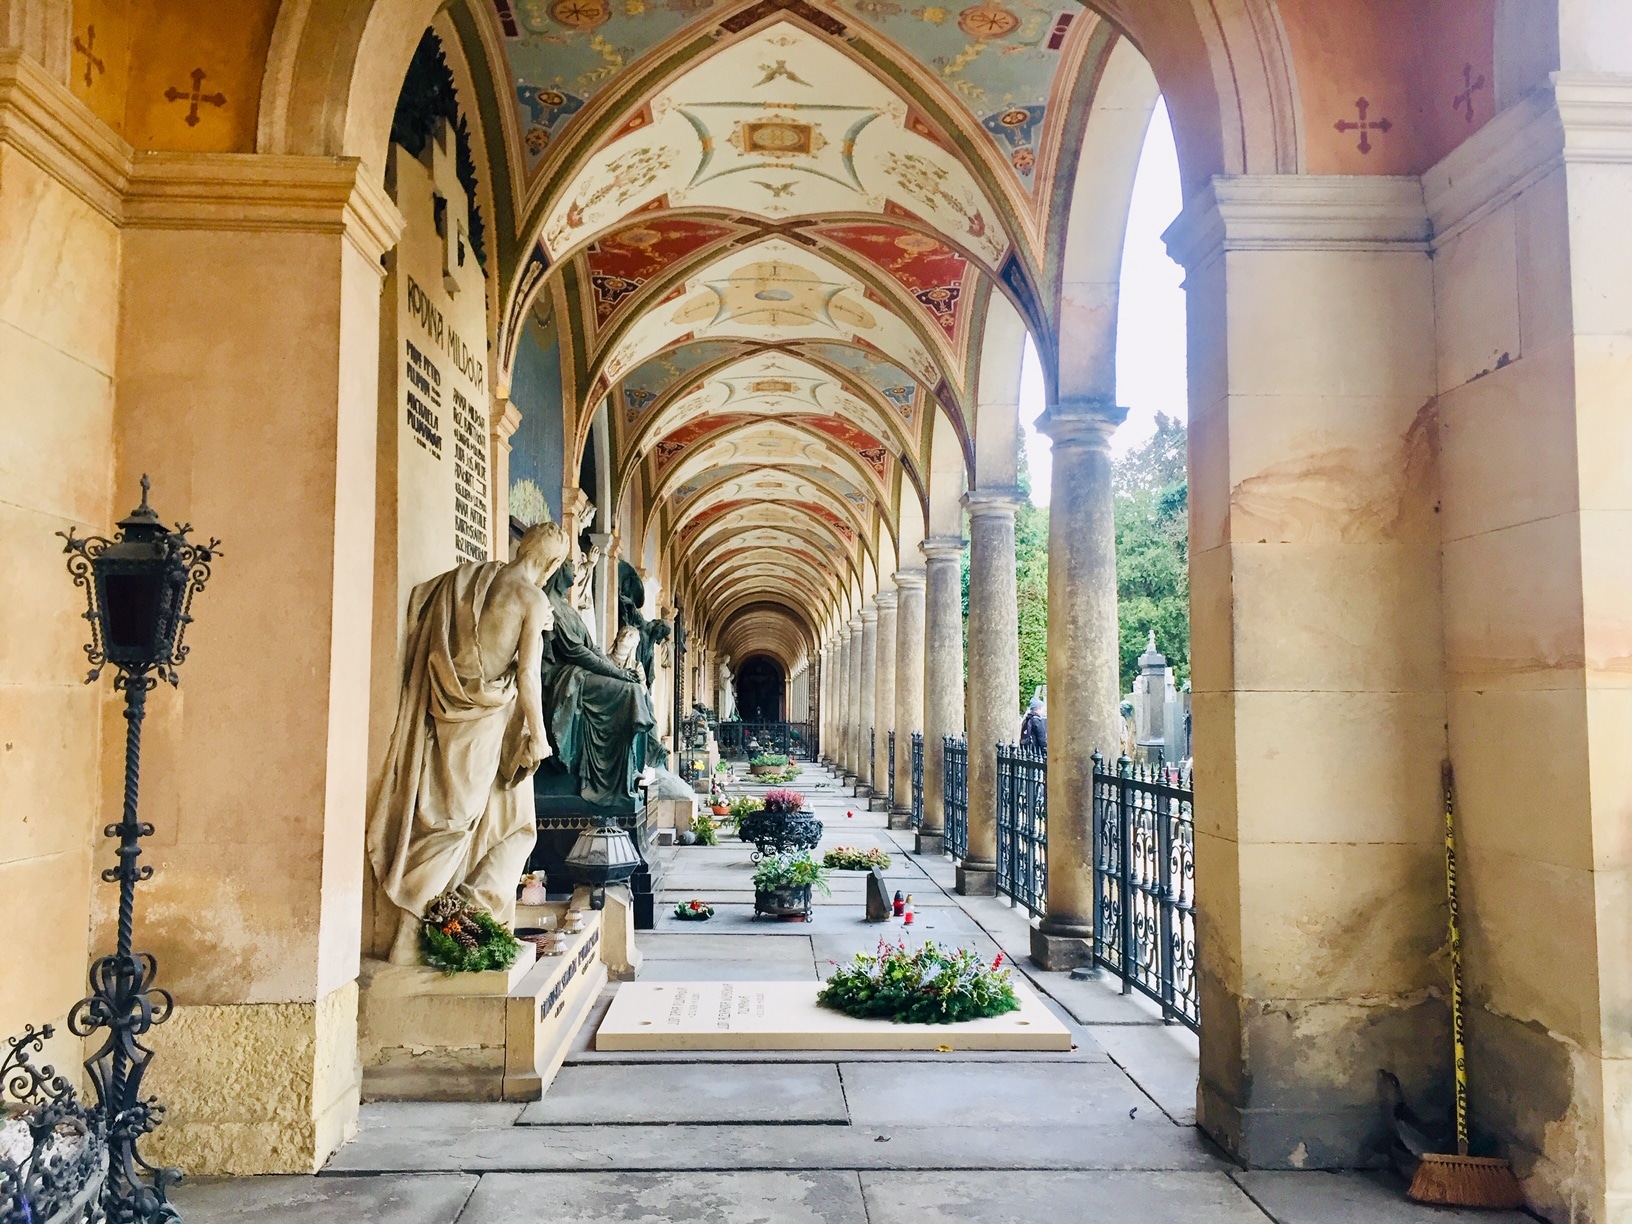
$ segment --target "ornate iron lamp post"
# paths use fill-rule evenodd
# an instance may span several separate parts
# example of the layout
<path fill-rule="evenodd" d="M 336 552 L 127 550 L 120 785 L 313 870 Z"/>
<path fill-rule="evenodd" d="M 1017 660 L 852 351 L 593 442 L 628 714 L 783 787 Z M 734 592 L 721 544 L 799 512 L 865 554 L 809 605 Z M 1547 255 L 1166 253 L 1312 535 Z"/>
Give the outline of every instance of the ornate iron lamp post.
<path fill-rule="evenodd" d="M 87 594 L 91 641 L 85 648 L 91 667 L 86 683 L 95 682 L 107 664 L 116 668 L 115 689 L 125 694 L 127 729 L 122 820 L 105 828 L 105 836 L 118 839 L 118 865 L 101 873 L 104 881 L 120 883 L 116 952 L 95 961 L 90 970 L 91 995 L 77 1003 L 69 1016 L 69 1028 L 81 1038 L 106 1029 L 106 1039 L 84 1065 L 96 1089 L 109 1149 L 109 1168 L 103 1202 L 108 1224 L 149 1224 L 180 1219 L 166 1200 L 166 1188 L 180 1177 L 176 1170 L 156 1169 L 141 1158 L 137 1142 L 161 1123 L 164 1108 L 153 1098 L 141 1099 L 141 1082 L 153 1053 L 139 1039 L 172 1014 L 173 997 L 154 985 L 157 966 L 152 954 L 132 952 L 135 884 L 152 876 L 152 866 L 138 866 L 141 838 L 153 834 L 153 826 L 137 819 L 140 742 L 147 695 L 162 677 L 174 686 L 188 650 L 184 640 L 192 599 L 208 580 L 220 541 L 198 544 L 187 539 L 190 525 L 168 530 L 148 504 L 149 478 L 142 476 L 142 504 L 121 521 L 114 540 L 63 533 L 70 575 Z"/>

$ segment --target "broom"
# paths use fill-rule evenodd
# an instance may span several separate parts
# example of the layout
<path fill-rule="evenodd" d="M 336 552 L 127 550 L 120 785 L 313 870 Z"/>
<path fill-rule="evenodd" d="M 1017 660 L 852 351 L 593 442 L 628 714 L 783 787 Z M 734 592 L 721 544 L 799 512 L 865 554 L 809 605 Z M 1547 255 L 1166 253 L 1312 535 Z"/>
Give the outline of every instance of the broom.
<path fill-rule="evenodd" d="M 1526 1205 L 1523 1191 L 1506 1160 L 1468 1155 L 1467 1084 L 1462 1006 L 1460 945 L 1454 827 L 1454 789 L 1451 762 L 1441 764 L 1445 812 L 1445 850 L 1448 899 L 1454 1057 L 1457 1154 L 1423 1153 L 1407 1195 L 1415 1201 L 1452 1206 L 1517 1209 Z"/>

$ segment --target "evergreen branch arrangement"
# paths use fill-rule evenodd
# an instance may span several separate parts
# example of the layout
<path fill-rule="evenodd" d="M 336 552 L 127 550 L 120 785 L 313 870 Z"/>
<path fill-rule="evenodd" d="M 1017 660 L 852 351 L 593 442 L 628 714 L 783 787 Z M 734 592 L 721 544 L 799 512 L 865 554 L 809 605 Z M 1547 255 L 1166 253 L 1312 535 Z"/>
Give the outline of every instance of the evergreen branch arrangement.
<path fill-rule="evenodd" d="M 464 898 L 448 891 L 434 899 L 427 908 L 420 934 L 421 953 L 426 964 L 447 974 L 509 969 L 515 962 L 521 946 L 517 938 L 489 913 L 471 906 Z"/>
<path fill-rule="evenodd" d="M 876 867 L 882 869 L 889 868 L 892 861 L 890 856 L 876 847 L 865 850 L 849 847 L 837 847 L 828 851 L 824 857 L 823 864 L 827 868 L 837 870 L 855 870 L 866 871 Z"/>
<path fill-rule="evenodd" d="M 799 887 L 812 886 L 825 893 L 829 891 L 827 881 L 827 868 L 816 861 L 808 849 L 769 855 L 758 866 L 752 879 L 756 891 L 766 892 Z"/>
<path fill-rule="evenodd" d="M 876 956 L 859 952 L 852 963 L 838 969 L 818 996 L 819 1004 L 858 1018 L 883 1018 L 906 1023 L 949 1024 L 997 1016 L 1020 1009 L 1000 952 L 989 966 L 970 949 L 943 949 L 930 940 L 917 950 L 909 950 L 904 943 L 893 945 L 881 940 Z"/>

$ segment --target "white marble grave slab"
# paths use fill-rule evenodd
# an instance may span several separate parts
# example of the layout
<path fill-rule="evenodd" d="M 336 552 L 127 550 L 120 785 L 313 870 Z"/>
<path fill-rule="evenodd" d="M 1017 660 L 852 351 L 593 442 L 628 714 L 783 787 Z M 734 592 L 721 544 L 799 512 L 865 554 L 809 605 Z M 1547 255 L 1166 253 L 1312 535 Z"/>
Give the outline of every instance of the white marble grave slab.
<path fill-rule="evenodd" d="M 1072 1047 L 1071 1033 L 1023 981 L 1012 982 L 1021 1010 L 998 1017 L 947 1025 L 912 1024 L 856 1019 L 816 1004 L 820 982 L 764 981 L 637 982 L 621 984 L 596 1035 L 597 1051 L 794 1050 L 992 1050 L 1067 1051 Z"/>

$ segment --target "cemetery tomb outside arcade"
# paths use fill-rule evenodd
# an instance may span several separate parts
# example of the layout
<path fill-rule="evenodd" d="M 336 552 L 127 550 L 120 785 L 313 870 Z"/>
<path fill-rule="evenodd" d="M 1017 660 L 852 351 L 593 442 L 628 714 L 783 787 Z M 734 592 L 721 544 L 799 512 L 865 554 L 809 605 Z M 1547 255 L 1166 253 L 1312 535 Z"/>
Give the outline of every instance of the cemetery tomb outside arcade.
<path fill-rule="evenodd" d="M 0 545 L 13 568 L 0 618 L 0 887 L 28 933 L 0 957 L 0 1036 L 52 1026 L 35 1051 L 95 1106 L 86 973 L 121 934 L 112 836 L 140 846 L 133 937 L 175 1005 L 139 1039 L 155 1053 L 139 1088 L 167 1108 L 141 1153 L 191 1176 L 172 1196 L 185 1218 L 499 1220 L 546 1202 L 588 1219 L 1000 1218 L 1417 1219 L 1390 1175 L 1389 1069 L 1439 1152 L 1448 1148 L 1454 1066 L 1443 765 L 1451 764 L 1471 1149 L 1509 1161 L 1535 1216 L 1571 1224 L 1632 1221 L 1632 988 L 1627 975 L 1632 623 L 1632 250 L 1621 222 L 1632 173 L 1632 12 L 1622 0 L 1090 0 L 977 0 L 962 7 L 823 0 L 0 0 Z M 859 875 L 839 872 L 799 927 L 761 917 L 750 845 L 700 819 L 712 785 L 763 803 L 749 760 L 770 753 L 805 796 L 817 851 L 877 848 L 919 916 L 882 932 L 1002 955 L 1040 1028 L 1058 1024 L 1071 1050 L 948 1052 L 715 1054 L 594 1045 L 619 992 L 674 990 L 675 1024 L 714 984 L 817 981 L 877 943 Z M 1171 122 L 1183 199 L 1163 241 L 1185 276 L 1190 687 L 1177 686 L 1154 630 L 1126 693 L 1113 476 L 1120 283 L 1134 178 L 1154 113 Z M 140 812 L 125 821 L 127 689 L 84 680 L 102 586 L 74 587 L 57 533 L 111 537 L 141 501 L 221 547 L 142 723 Z M 1016 516 L 1026 496 L 1020 383 L 1028 344 L 1041 367 L 1048 440 L 1046 751 L 1024 749 Z M 721 1023 L 782 995 L 730 985 Z"/>

